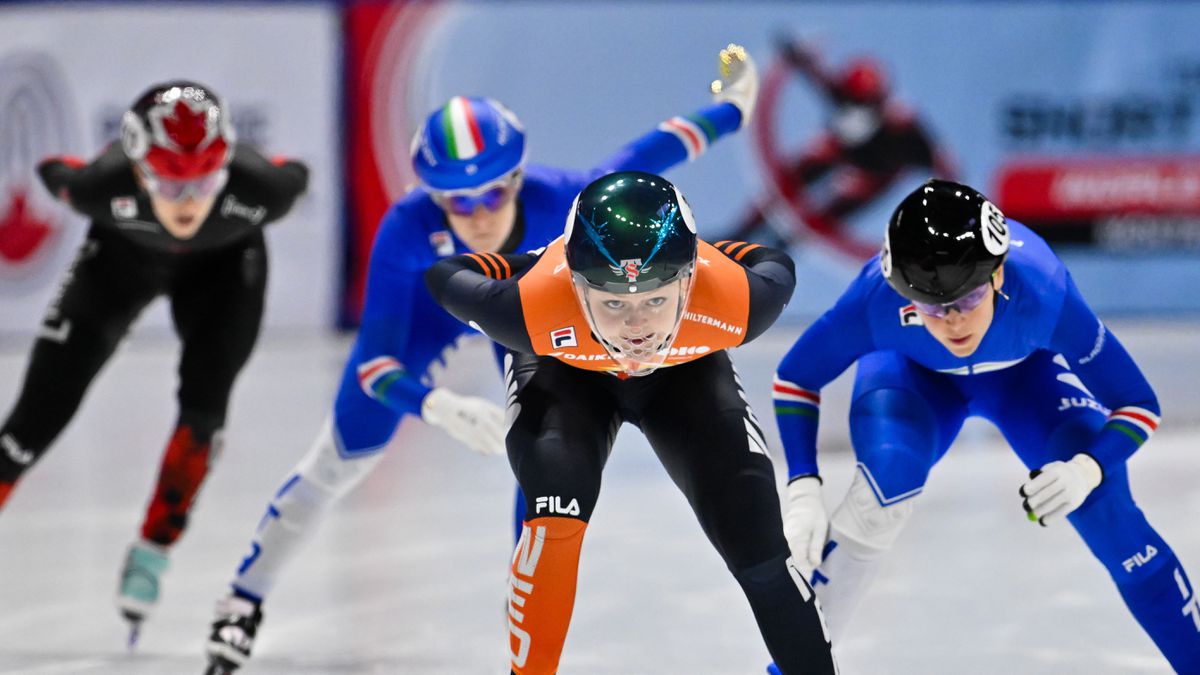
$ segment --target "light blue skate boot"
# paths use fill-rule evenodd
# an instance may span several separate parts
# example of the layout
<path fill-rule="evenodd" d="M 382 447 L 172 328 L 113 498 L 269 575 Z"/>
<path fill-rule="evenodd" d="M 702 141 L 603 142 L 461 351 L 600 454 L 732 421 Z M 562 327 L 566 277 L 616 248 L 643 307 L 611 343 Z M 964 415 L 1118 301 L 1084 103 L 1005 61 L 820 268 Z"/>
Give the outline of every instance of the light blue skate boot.
<path fill-rule="evenodd" d="M 122 568 L 117 599 L 117 606 L 123 617 L 132 624 L 128 647 L 133 648 L 136 644 L 141 624 L 149 615 L 157 604 L 160 593 L 160 579 L 167 569 L 169 564 L 166 548 L 151 542 L 140 540 L 130 545 Z"/>

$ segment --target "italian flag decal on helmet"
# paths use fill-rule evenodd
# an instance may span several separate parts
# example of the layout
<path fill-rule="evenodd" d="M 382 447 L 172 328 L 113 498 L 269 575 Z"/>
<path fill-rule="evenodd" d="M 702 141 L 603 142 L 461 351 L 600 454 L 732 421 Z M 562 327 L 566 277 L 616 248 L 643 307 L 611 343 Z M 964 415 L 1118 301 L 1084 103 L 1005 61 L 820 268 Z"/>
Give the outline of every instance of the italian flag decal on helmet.
<path fill-rule="evenodd" d="M 476 156 L 484 149 L 485 143 L 477 119 L 466 98 L 460 96 L 450 99 L 443 110 L 442 119 L 446 145 L 446 153 L 451 159 L 465 160 Z"/>

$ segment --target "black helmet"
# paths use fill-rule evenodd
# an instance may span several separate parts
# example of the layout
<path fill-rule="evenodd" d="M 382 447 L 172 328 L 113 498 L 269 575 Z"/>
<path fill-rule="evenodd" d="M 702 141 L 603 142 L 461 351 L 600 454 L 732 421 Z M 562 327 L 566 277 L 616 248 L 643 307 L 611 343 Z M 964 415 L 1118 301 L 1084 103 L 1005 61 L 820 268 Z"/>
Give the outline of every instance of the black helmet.
<path fill-rule="evenodd" d="M 983 195 L 971 187 L 950 181 L 931 179 L 904 198 L 891 216 L 880 258 L 881 271 L 890 285 L 907 299 L 928 304 L 950 304 L 970 291 L 988 282 L 992 274 L 1002 263 L 1009 248 L 1009 229 L 1002 212 Z"/>
<path fill-rule="evenodd" d="M 566 261 L 576 283 L 613 293 L 634 293 L 647 291 L 689 275 L 694 267 L 697 249 L 696 225 L 688 204 L 672 183 L 657 175 L 633 171 L 623 171 L 604 176 L 587 185 L 577 197 L 568 216 L 564 235 Z"/>

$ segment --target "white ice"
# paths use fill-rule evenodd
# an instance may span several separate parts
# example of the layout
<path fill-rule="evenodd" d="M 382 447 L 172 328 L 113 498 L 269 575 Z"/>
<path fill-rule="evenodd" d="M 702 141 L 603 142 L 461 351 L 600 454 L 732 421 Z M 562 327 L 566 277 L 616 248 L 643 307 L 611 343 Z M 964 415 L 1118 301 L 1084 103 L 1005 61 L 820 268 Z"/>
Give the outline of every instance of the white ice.
<path fill-rule="evenodd" d="M 280 479 L 307 448 L 328 408 L 348 344 L 345 338 L 272 336 L 266 338 L 238 384 L 229 420 L 226 451 L 200 498 L 188 533 L 174 550 L 160 610 L 145 626 L 137 653 L 125 652 L 125 628 L 112 603 L 124 547 L 136 533 L 173 417 L 175 342 L 165 337 L 135 336 L 98 379 L 73 424 L 19 486 L 0 518 L 0 673 L 201 673 L 210 612 L 247 548 L 251 532 Z M 267 601 L 263 631 L 245 675 L 297 673 L 506 673 L 504 614 L 510 533 L 511 475 L 503 458 L 481 459 L 417 421 L 402 428 L 374 476 L 337 507 Z M 843 673 L 1079 673 L 1120 675 L 1171 672 L 1122 604 L 1109 579 L 1069 527 L 1043 529 L 1026 521 L 1016 491 L 1026 472 L 991 427 L 970 422 L 959 442 L 934 471 L 917 512 L 837 649 Z M 561 673 L 762 673 L 768 658 L 741 593 L 637 431 L 627 426 L 618 439 L 584 548 L 575 613 L 561 666 Z M 1154 524 L 1200 581 L 1200 386 L 1197 322 L 1149 325 L 1125 320 L 1114 327 L 1146 370 L 1164 405 L 1163 429 L 1130 463 L 1134 494 Z M 849 483 L 853 465 L 845 425 L 849 377 L 843 377 L 824 394 L 822 467 L 831 509 Z M 800 328 L 782 327 L 735 355 L 753 402 L 769 428 L 771 371 Z M 466 346 L 446 375 L 448 382 L 499 398 L 500 386 L 488 353 L 479 342 Z M 28 344 L 9 342 L 0 352 L 0 411 L 7 411 L 22 377 Z M 681 404 L 701 392 L 678 392 Z"/>

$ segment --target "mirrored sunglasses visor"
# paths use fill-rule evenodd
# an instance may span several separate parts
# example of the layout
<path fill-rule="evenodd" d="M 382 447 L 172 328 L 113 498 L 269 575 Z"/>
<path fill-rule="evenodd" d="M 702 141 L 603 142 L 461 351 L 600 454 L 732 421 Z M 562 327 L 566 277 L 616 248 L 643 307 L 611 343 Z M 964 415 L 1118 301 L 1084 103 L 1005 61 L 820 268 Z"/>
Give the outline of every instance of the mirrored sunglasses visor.
<path fill-rule="evenodd" d="M 913 304 L 920 313 L 937 318 L 945 318 L 951 310 L 956 310 L 963 314 L 973 311 L 988 297 L 988 291 L 991 286 L 991 281 L 974 289 L 952 303 L 940 304 L 930 304 L 914 301 Z"/>
<path fill-rule="evenodd" d="M 493 187 L 479 194 L 459 194 L 435 193 L 434 198 L 439 205 L 457 215 L 466 216 L 472 214 L 478 205 L 490 211 L 494 211 L 501 207 L 508 199 L 512 191 L 511 187 L 506 185 Z"/>
<path fill-rule="evenodd" d="M 220 190 L 225 184 L 228 177 L 227 169 L 223 169 L 189 180 L 171 180 L 158 177 L 148 171 L 144 173 L 148 189 L 156 195 L 171 201 L 178 201 L 190 196 L 199 199 L 205 198 Z"/>

